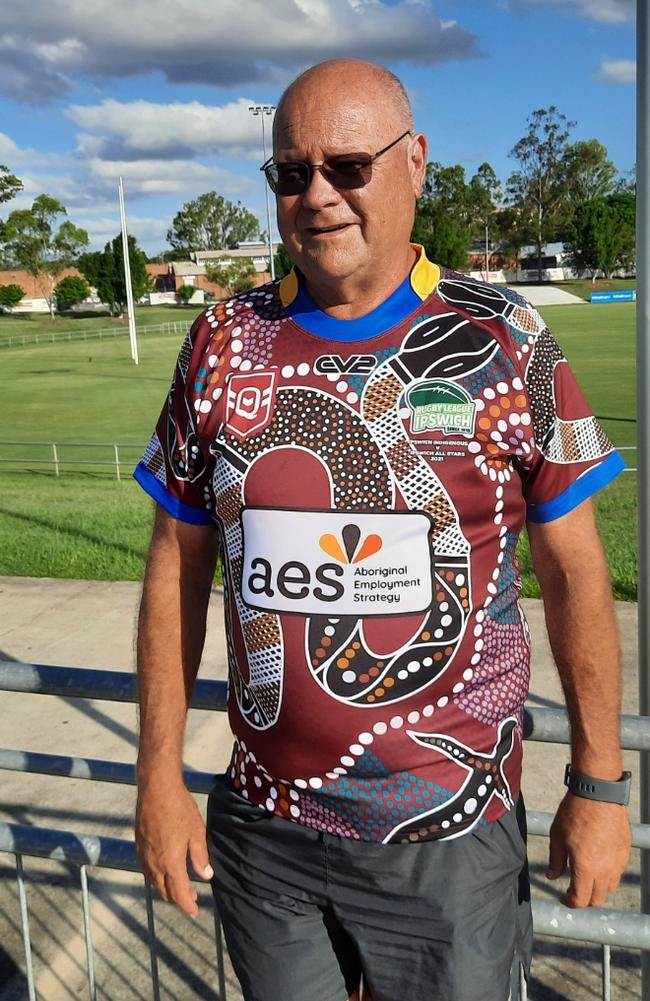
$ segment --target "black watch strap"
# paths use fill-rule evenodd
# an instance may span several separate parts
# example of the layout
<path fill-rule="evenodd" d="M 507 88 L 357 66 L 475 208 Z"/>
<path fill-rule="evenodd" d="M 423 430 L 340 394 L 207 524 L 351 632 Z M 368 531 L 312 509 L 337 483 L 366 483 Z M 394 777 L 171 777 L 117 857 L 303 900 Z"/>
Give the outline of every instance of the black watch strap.
<path fill-rule="evenodd" d="M 566 765 L 564 783 L 573 794 L 585 798 L 597 801 L 625 805 L 629 804 L 631 781 L 631 771 L 624 771 L 619 780 L 607 780 L 595 778 L 576 771 L 570 763 Z"/>

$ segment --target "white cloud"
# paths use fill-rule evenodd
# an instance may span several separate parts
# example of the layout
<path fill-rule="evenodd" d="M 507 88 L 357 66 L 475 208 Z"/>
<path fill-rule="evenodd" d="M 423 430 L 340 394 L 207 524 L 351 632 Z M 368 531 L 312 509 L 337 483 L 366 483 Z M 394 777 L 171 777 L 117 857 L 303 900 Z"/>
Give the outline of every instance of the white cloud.
<path fill-rule="evenodd" d="M 14 170 L 22 166 L 27 166 L 31 168 L 40 167 L 50 167 L 65 166 L 67 162 L 67 157 L 58 154 L 48 153 L 28 148 L 22 148 L 17 145 L 14 140 L 4 133 L 0 132 L 0 162 L 12 164 L 10 169 Z"/>
<path fill-rule="evenodd" d="M 45 0 L 34 0 L 26 5 L 4 4 L 0 6 L 0 87 L 14 96 L 38 101 L 60 96 L 68 88 L 70 78 L 82 74 L 98 77 L 121 77 L 160 72 L 170 81 L 231 86 L 260 83 L 281 83 L 304 67 L 324 58 L 347 55 L 379 61 L 409 60 L 427 65 L 477 55 L 476 37 L 454 22 L 441 23 L 430 0 L 288 0 L 246 0 L 223 0 L 208 7 L 197 5 L 196 0 L 159 0 L 153 9 L 150 0 L 91 0 L 63 4 Z"/>
<path fill-rule="evenodd" d="M 238 197 L 257 190 L 252 181 L 221 168 L 190 160 L 105 160 L 95 157 L 88 160 L 88 167 L 91 177 L 106 189 L 117 184 L 119 176 L 123 177 L 125 185 L 132 194 L 173 194 L 188 195 L 214 188 L 225 195 Z"/>
<path fill-rule="evenodd" d="M 600 64 L 599 78 L 607 82 L 618 83 L 634 83 L 636 80 L 636 62 L 633 60 L 605 60 Z"/>
<path fill-rule="evenodd" d="M 604 23 L 615 24 L 629 22 L 634 19 L 635 9 L 635 0 L 515 0 L 519 6 L 552 6 L 561 7 L 564 13 L 572 13 Z"/>
<path fill-rule="evenodd" d="M 159 248 L 163 247 L 166 241 L 166 233 L 169 226 L 169 222 L 161 218 L 128 214 L 127 223 L 129 232 L 135 235 L 138 242 L 141 246 Z M 108 241 L 112 241 L 120 232 L 120 224 L 119 215 L 116 211 L 114 216 L 108 215 L 97 218 L 91 216 L 87 218 L 81 217 L 75 218 L 75 223 L 82 228 L 86 229 L 90 238 L 90 245 L 92 249 L 102 248 Z"/>
<path fill-rule="evenodd" d="M 117 138 L 123 146 L 125 152 L 135 151 L 156 156 L 175 151 L 194 151 L 198 154 L 225 151 L 235 155 L 241 150 L 256 151 L 260 143 L 260 125 L 247 108 L 256 102 L 243 97 L 222 106 L 211 106 L 195 101 L 190 102 L 158 103 L 141 100 L 126 102 L 109 99 L 92 106 L 73 105 L 65 112 L 75 123 L 88 132 Z M 84 133 L 80 136 L 81 152 L 99 154 L 103 147 L 102 138 Z"/>

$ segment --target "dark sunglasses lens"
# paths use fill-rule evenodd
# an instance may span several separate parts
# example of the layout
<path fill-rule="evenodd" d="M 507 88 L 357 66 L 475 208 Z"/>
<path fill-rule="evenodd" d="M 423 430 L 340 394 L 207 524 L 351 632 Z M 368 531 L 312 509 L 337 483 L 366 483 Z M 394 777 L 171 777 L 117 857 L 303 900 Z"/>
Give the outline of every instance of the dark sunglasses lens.
<path fill-rule="evenodd" d="M 324 162 L 322 169 L 324 176 L 334 186 L 340 189 L 352 189 L 361 187 L 367 184 L 371 178 L 372 164 L 370 154 L 356 154 L 330 158 Z"/>
<path fill-rule="evenodd" d="M 304 193 L 308 186 L 309 176 L 309 166 L 305 163 L 273 163 L 266 169 L 266 175 L 270 186 L 274 193 L 281 195 L 294 195 Z"/>

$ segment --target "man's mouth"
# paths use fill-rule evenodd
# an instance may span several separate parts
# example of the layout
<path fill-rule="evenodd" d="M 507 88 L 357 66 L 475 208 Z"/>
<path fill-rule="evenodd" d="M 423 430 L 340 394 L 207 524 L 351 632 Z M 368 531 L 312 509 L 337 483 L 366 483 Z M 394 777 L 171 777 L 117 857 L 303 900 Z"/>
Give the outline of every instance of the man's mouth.
<path fill-rule="evenodd" d="M 323 235 L 338 232 L 348 228 L 350 224 L 348 223 L 342 223 L 326 227 L 309 227 L 309 232 L 313 235 Z"/>

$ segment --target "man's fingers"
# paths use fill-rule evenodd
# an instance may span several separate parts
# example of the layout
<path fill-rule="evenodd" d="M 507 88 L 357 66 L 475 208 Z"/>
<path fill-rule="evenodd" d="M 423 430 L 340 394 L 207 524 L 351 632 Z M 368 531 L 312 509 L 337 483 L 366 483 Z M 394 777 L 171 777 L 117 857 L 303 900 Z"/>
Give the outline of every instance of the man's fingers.
<path fill-rule="evenodd" d="M 594 882 L 591 897 L 589 902 L 589 906 L 594 907 L 600 907 L 604 905 L 611 888 L 609 880 L 599 880 Z"/>
<path fill-rule="evenodd" d="M 593 878 L 584 875 L 572 869 L 570 883 L 565 895 L 561 898 L 561 902 L 566 906 L 570 908 L 576 908 L 588 906 L 592 897 L 594 882 Z"/>
<path fill-rule="evenodd" d="M 546 875 L 548 879 L 553 880 L 558 878 L 564 873 L 567 863 L 567 855 L 566 846 L 563 838 L 558 833 L 551 830 L 549 846 L 549 862 Z"/>
<path fill-rule="evenodd" d="M 174 875 L 167 873 L 165 876 L 165 882 L 168 898 L 189 916 L 194 917 L 198 914 L 198 896 L 187 875 L 181 876 Z"/>
<path fill-rule="evenodd" d="M 196 875 L 203 879 L 208 880 L 212 878 L 214 874 L 213 868 L 210 864 L 209 856 L 204 834 L 203 837 L 194 839 L 189 843 L 189 855 L 192 866 Z"/>

